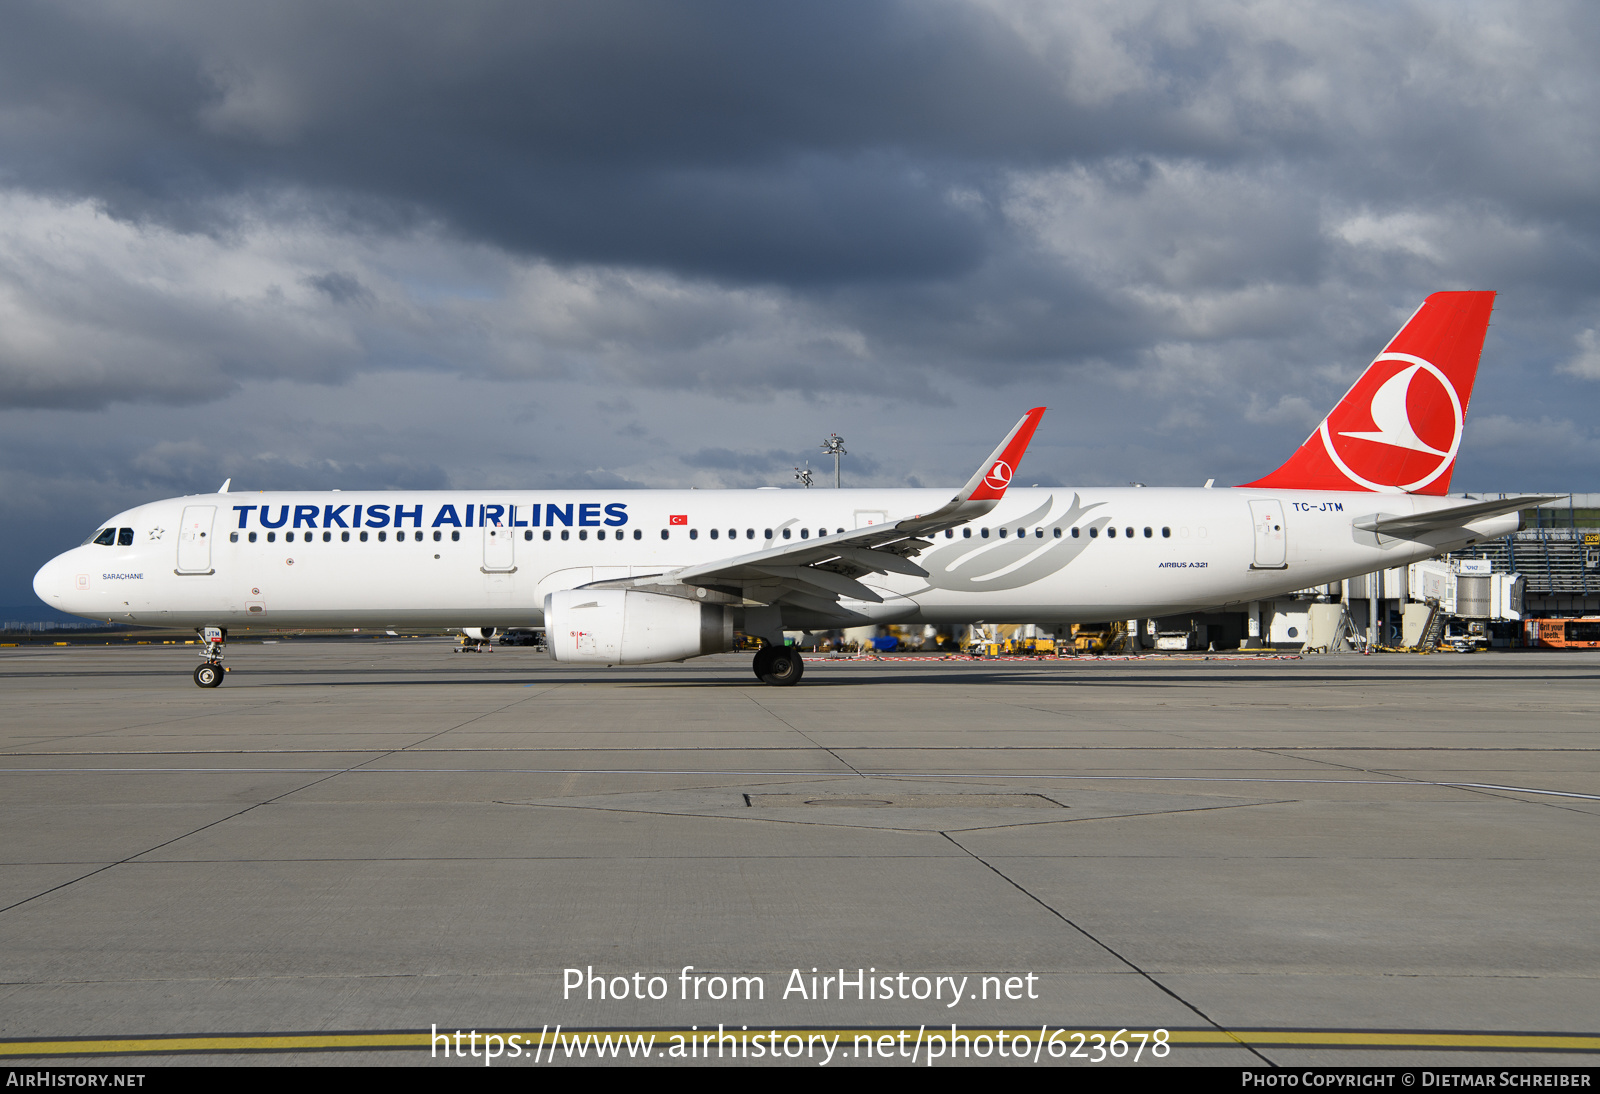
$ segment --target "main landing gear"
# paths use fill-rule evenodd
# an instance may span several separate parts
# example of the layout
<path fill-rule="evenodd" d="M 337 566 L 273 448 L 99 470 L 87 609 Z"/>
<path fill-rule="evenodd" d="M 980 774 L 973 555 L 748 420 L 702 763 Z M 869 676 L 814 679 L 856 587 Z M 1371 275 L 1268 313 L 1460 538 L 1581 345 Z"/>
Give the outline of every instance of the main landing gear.
<path fill-rule="evenodd" d="M 225 677 L 226 670 L 221 664 L 223 657 L 222 649 L 225 633 L 221 628 L 206 627 L 201 630 L 204 646 L 200 654 L 203 663 L 194 670 L 193 677 L 196 685 L 203 688 L 214 688 L 220 686 Z"/>
<path fill-rule="evenodd" d="M 804 664 L 799 648 L 785 646 L 781 647 L 764 646 L 755 653 L 753 668 L 755 675 L 765 683 L 775 686 L 791 686 L 799 682 L 804 672 Z"/>

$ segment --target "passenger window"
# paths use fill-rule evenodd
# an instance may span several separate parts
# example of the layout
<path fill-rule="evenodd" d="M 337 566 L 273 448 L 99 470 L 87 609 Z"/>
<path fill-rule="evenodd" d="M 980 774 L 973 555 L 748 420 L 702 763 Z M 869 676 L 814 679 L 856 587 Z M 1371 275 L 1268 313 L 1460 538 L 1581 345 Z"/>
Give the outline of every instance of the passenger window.
<path fill-rule="evenodd" d="M 285 535 L 285 542 L 294 542 L 295 538 L 295 534 L 292 532 L 287 532 Z"/>
<path fill-rule="evenodd" d="M 1071 538 L 1080 538 L 1080 528 L 1075 526 L 1071 530 Z"/>
<path fill-rule="evenodd" d="M 737 529 L 728 529 L 728 538 L 731 540 L 737 538 Z"/>
<path fill-rule="evenodd" d="M 752 528 L 747 529 L 746 538 L 752 540 L 755 538 L 755 530 Z"/>
<path fill-rule="evenodd" d="M 551 533 L 548 529 L 542 532 L 542 537 L 544 541 L 549 541 L 551 538 Z"/>
<path fill-rule="evenodd" d="M 366 530 L 359 531 L 359 538 L 361 542 L 368 542 L 369 538 L 369 534 Z M 269 532 L 269 539 L 271 534 Z"/>
<path fill-rule="evenodd" d="M 661 540 L 668 540 L 670 535 L 669 529 L 663 528 L 661 531 Z M 546 533 L 547 538 L 549 533 Z"/>
<path fill-rule="evenodd" d="M 787 540 L 791 538 L 791 529 L 785 527 L 782 532 L 782 538 Z"/>
<path fill-rule="evenodd" d="M 1147 526 L 1143 530 L 1143 534 L 1145 538 L 1153 538 L 1153 532 L 1152 528 Z"/>
<path fill-rule="evenodd" d="M 1053 534 L 1054 538 L 1062 538 L 1062 531 L 1059 526 L 1053 529 Z"/>
<path fill-rule="evenodd" d="M 1117 533 L 1115 527 L 1108 527 L 1106 530 L 1107 536 L 1111 538 L 1115 538 Z"/>
<path fill-rule="evenodd" d="M 963 538 L 971 538 L 971 531 L 972 531 L 970 527 L 963 527 L 962 532 Z"/>
<path fill-rule="evenodd" d="M 764 530 L 764 537 L 766 540 L 770 540 L 774 538 L 772 529 L 769 528 Z"/>
<path fill-rule="evenodd" d="M 386 531 L 379 531 L 377 534 L 377 538 L 379 542 L 386 542 L 387 538 Z"/>
<path fill-rule="evenodd" d="M 331 542 L 332 538 L 332 533 L 325 530 L 322 537 L 324 542 Z"/>
<path fill-rule="evenodd" d="M 1162 534 L 1163 538 L 1171 538 L 1171 531 L 1170 527 L 1162 527 Z"/>
<path fill-rule="evenodd" d="M 1127 538 L 1134 538 L 1135 534 L 1135 529 L 1132 527 L 1126 527 L 1124 531 Z"/>
<path fill-rule="evenodd" d="M 980 538 L 989 538 L 989 528 L 981 528 L 980 531 Z"/>
<path fill-rule="evenodd" d="M 802 528 L 800 533 L 802 539 L 809 539 L 810 530 L 807 528 Z"/>
<path fill-rule="evenodd" d="M 597 540 L 605 540 L 605 534 L 604 530 L 597 530 L 596 535 Z M 586 533 L 580 532 L 580 539 L 585 537 Z"/>
<path fill-rule="evenodd" d="M 340 537 L 342 542 L 349 542 L 350 538 L 350 533 L 347 531 L 342 531 Z"/>
<path fill-rule="evenodd" d="M 229 538 L 230 542 L 238 543 L 238 534 L 235 530 L 234 532 L 230 532 Z"/>
<path fill-rule="evenodd" d="M 268 531 L 266 539 L 270 543 L 275 542 L 276 537 L 276 533 Z"/>
<path fill-rule="evenodd" d="M 1096 527 L 1091 526 L 1089 530 L 1090 538 L 1098 538 L 1099 533 Z"/>
<path fill-rule="evenodd" d="M 566 541 L 570 540 L 570 532 L 566 529 L 562 529 L 560 536 L 561 540 Z"/>
<path fill-rule="evenodd" d="M 433 538 L 436 543 L 442 540 L 442 532 L 438 530 L 433 531 Z"/>
<path fill-rule="evenodd" d="M 1035 531 L 1035 538 L 1044 538 L 1044 530 L 1041 528 L 1037 528 Z"/>
<path fill-rule="evenodd" d="M 460 530 L 452 530 L 451 537 L 452 542 L 456 542 L 460 540 Z M 532 539 L 532 534 L 530 530 L 526 535 L 526 539 Z M 546 538 L 548 538 L 548 534 L 546 534 Z"/>
<path fill-rule="evenodd" d="M 254 544 L 257 540 L 257 532 L 252 531 L 248 533 L 248 541 Z"/>
<path fill-rule="evenodd" d="M 633 539 L 637 541 L 642 539 L 642 530 L 636 528 L 633 532 Z"/>
<path fill-rule="evenodd" d="M 698 529 L 690 529 L 689 534 L 689 538 L 692 540 L 696 540 L 698 537 Z"/>
<path fill-rule="evenodd" d="M 954 537 L 954 530 L 946 528 L 944 532 L 945 537 L 948 539 Z"/>
<path fill-rule="evenodd" d="M 101 545 L 110 546 L 115 544 L 116 530 L 113 528 L 106 528 L 93 538 L 92 542 L 97 545 Z"/>
<path fill-rule="evenodd" d="M 717 529 L 714 528 L 710 530 L 710 536 L 713 540 L 717 539 L 719 534 Z"/>
<path fill-rule="evenodd" d="M 134 541 L 134 530 L 131 528 L 122 528 L 118 530 L 118 546 L 131 546 Z"/>

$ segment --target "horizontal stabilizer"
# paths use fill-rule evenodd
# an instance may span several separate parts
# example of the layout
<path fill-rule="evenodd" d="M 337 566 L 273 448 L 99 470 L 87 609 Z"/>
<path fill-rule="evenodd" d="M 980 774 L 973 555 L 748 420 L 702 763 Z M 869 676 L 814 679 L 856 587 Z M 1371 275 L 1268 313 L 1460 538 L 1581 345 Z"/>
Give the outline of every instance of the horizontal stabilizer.
<path fill-rule="evenodd" d="M 1411 538 L 1439 529 L 1463 527 L 1475 521 L 1534 507 L 1566 495 L 1534 496 L 1477 502 L 1408 516 L 1382 517 L 1355 521 L 1354 528 L 1397 538 Z"/>

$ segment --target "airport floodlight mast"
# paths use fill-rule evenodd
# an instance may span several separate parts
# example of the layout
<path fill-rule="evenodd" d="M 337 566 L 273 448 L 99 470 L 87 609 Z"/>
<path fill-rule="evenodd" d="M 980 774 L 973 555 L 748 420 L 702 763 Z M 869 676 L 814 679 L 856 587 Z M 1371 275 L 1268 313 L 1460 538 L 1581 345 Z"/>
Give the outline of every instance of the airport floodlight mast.
<path fill-rule="evenodd" d="M 812 484 L 813 478 L 813 474 L 807 465 L 805 468 L 795 467 L 795 478 L 801 483 L 803 487 L 809 489 Z"/>
<path fill-rule="evenodd" d="M 833 433 L 821 443 L 821 447 L 824 452 L 832 455 L 835 463 L 835 483 L 836 489 L 841 487 L 840 470 L 840 457 L 848 452 L 843 447 L 843 440 L 837 433 Z"/>

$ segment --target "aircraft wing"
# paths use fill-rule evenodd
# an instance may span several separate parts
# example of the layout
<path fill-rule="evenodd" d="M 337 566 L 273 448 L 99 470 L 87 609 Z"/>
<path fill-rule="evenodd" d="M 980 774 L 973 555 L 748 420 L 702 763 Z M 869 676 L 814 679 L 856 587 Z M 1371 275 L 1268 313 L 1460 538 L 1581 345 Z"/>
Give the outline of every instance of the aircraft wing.
<path fill-rule="evenodd" d="M 927 514 L 912 514 L 880 524 L 814 539 L 789 542 L 755 552 L 673 571 L 659 579 L 695 587 L 734 586 L 755 594 L 747 597 L 770 603 L 783 599 L 812 608 L 836 609 L 840 596 L 877 603 L 883 599 L 859 580 L 866 575 L 896 573 L 925 578 L 928 573 L 910 559 L 934 544 L 921 537 L 962 525 L 993 510 L 1001 500 L 1046 408 L 1030 409 L 956 495 L 945 505 Z"/>
<path fill-rule="evenodd" d="M 1513 499 L 1498 499 L 1471 503 L 1405 516 L 1377 516 L 1357 520 L 1353 526 L 1359 529 L 1397 538 L 1412 538 L 1438 529 L 1462 527 L 1474 521 L 1537 506 L 1545 502 L 1555 500 L 1566 495 L 1526 496 Z"/>

